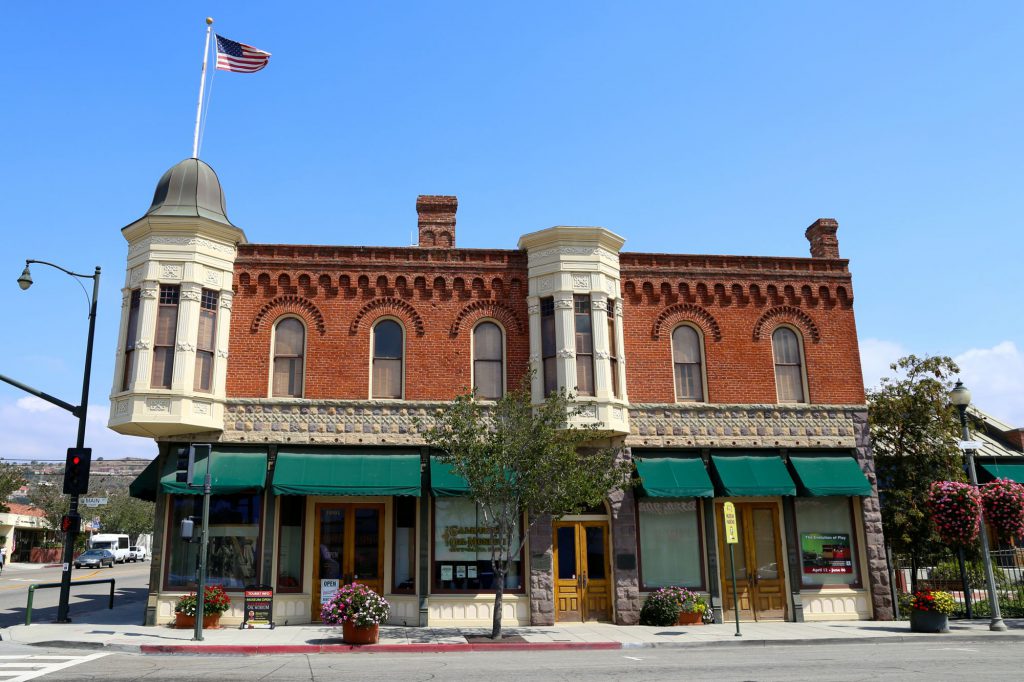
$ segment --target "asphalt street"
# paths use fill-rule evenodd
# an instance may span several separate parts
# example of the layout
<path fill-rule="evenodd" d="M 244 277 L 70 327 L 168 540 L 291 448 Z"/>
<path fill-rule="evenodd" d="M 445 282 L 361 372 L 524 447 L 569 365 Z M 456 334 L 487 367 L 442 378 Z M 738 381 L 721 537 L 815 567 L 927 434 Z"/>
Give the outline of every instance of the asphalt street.
<path fill-rule="evenodd" d="M 57 659 L 62 669 L 33 678 L 43 680 L 240 680 L 323 681 L 343 679 L 366 681 L 500 680 L 540 682 L 574 680 L 613 680 L 676 681 L 684 679 L 743 680 L 783 680 L 787 682 L 857 680 L 1019 680 L 1021 662 L 1014 648 L 999 643 L 959 642 L 954 646 L 892 642 L 884 644 L 797 645 L 791 646 L 627 650 L 443 654 L 367 654 L 251 656 L 163 656 L 111 653 L 94 658 L 95 652 L 45 649 L 14 644 L 0 645 L 4 664 L 50 666 Z"/>
<path fill-rule="evenodd" d="M 96 609 L 106 609 L 109 602 L 109 585 L 103 584 L 75 586 L 76 580 L 115 579 L 115 605 L 130 601 L 140 601 L 140 623 L 142 606 L 148 588 L 150 563 L 146 562 L 116 564 L 112 568 L 72 570 L 72 586 L 69 612 L 73 622 L 76 613 L 82 613 Z M 7 566 L 0 575 L 0 628 L 24 622 L 28 588 L 33 583 L 59 582 L 61 578 L 61 568 L 23 568 Z M 59 588 L 37 589 L 34 599 L 33 622 L 53 622 L 56 618 L 56 611 L 59 595 Z"/>

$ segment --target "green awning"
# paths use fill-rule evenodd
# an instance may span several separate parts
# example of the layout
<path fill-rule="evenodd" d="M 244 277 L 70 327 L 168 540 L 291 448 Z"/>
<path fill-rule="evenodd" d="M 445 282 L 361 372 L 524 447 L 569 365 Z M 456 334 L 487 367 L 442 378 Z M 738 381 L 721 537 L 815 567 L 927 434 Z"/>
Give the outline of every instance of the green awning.
<path fill-rule="evenodd" d="M 150 463 L 129 486 L 129 493 L 131 497 L 142 500 L 151 502 L 155 502 L 160 480 L 158 458 L 154 458 Z"/>
<path fill-rule="evenodd" d="M 810 496 L 871 496 L 872 486 L 853 457 L 843 456 L 824 456 L 801 455 L 789 457 L 801 487 L 801 493 Z"/>
<path fill-rule="evenodd" d="M 674 498 L 695 497 L 714 497 L 714 489 L 704 464 L 700 457 L 688 457 L 686 458 L 635 458 L 634 460 L 641 482 L 641 492 L 648 497 Z"/>
<path fill-rule="evenodd" d="M 746 455 L 712 455 L 716 486 L 720 496 L 775 496 L 782 495 L 795 496 L 796 488 L 780 456 Z"/>
<path fill-rule="evenodd" d="M 277 495 L 419 496 L 421 487 L 419 454 L 401 453 L 376 455 L 350 454 L 344 452 L 314 453 L 307 451 L 279 451 L 272 482 L 272 492 Z"/>
<path fill-rule="evenodd" d="M 265 487 L 267 467 L 267 454 L 265 449 L 248 448 L 218 449 L 214 446 L 210 459 L 211 489 L 213 494 L 230 494 L 248 491 L 261 490 Z M 205 477 L 207 462 L 205 456 L 196 460 L 194 468 L 193 483 L 199 486 L 190 488 L 184 483 L 177 483 L 175 467 L 177 463 L 172 453 L 165 461 L 160 485 L 162 492 L 174 494 L 184 494 L 201 495 L 203 491 L 201 486 Z"/>
<path fill-rule="evenodd" d="M 1024 463 L 1020 462 L 1009 462 L 1005 463 L 1001 462 L 996 463 L 980 462 L 980 466 L 994 478 L 1004 478 L 1009 479 L 1018 483 L 1024 483 Z"/>
<path fill-rule="evenodd" d="M 468 481 L 452 472 L 449 464 L 441 462 L 436 457 L 430 457 L 431 493 L 436 497 L 459 497 L 468 495 L 469 490 Z"/>

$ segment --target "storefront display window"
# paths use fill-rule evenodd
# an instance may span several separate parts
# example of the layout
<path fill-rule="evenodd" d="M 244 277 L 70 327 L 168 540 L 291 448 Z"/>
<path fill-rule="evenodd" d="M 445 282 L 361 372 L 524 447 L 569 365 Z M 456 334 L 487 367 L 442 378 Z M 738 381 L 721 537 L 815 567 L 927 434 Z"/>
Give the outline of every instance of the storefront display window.
<path fill-rule="evenodd" d="M 797 526 L 800 539 L 802 583 L 806 586 L 837 585 L 860 585 L 860 577 L 855 544 L 850 497 L 820 497 L 816 498 L 797 498 L 796 503 Z"/>
<path fill-rule="evenodd" d="M 434 499 L 434 537 L 433 590 L 438 591 L 485 592 L 495 590 L 494 575 L 491 563 L 491 548 L 488 529 L 489 525 L 478 505 L 468 498 L 452 497 Z M 505 580 L 505 591 L 517 591 L 523 588 L 522 562 L 520 556 L 510 562 Z M 519 540 L 518 535 L 513 538 L 513 546 L 518 546 Z"/>
<path fill-rule="evenodd" d="M 400 496 L 394 498 L 395 522 L 394 561 L 394 580 L 393 593 L 415 593 L 415 562 L 416 544 L 415 540 L 416 522 L 416 506 L 418 499 L 412 497 Z"/>
<path fill-rule="evenodd" d="M 257 564 L 262 495 L 237 494 L 233 495 L 212 496 L 210 503 L 207 584 L 220 585 L 229 590 L 242 590 L 246 585 L 257 584 Z M 200 544 L 183 541 L 178 531 L 183 518 L 190 516 L 200 516 L 202 512 L 202 495 L 188 495 L 171 497 L 168 563 L 164 589 L 195 589 L 196 559 Z"/>
<path fill-rule="evenodd" d="M 642 500 L 638 503 L 639 513 L 642 588 L 648 590 L 669 586 L 681 586 L 695 588 L 703 588 L 702 551 L 697 500 L 691 499 L 667 501 Z"/>
<path fill-rule="evenodd" d="M 280 497 L 280 523 L 278 553 L 277 588 L 279 592 L 302 592 L 302 583 L 303 520 L 305 516 L 306 498 L 302 496 L 286 495 Z"/>

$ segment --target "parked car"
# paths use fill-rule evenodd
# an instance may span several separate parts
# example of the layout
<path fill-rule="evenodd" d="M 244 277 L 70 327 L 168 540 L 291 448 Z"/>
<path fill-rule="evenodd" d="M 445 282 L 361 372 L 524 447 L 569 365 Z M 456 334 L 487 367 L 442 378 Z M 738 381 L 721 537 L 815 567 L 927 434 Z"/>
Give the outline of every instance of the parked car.
<path fill-rule="evenodd" d="M 129 546 L 129 561 L 147 561 L 147 551 L 145 547 L 141 546 Z"/>
<path fill-rule="evenodd" d="M 74 561 L 74 568 L 89 567 L 101 568 L 106 565 L 112 568 L 116 557 L 110 550 L 100 549 L 90 549 L 78 556 Z"/>

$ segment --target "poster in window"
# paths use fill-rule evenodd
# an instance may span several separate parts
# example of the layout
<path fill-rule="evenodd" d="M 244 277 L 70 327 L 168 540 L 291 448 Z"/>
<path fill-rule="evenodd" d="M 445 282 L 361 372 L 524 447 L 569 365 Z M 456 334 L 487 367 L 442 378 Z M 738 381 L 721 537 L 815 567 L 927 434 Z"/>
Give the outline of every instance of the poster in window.
<path fill-rule="evenodd" d="M 441 581 L 451 581 L 453 578 L 453 565 L 441 565 Z"/>
<path fill-rule="evenodd" d="M 804 574 L 853 574 L 853 565 L 849 534 L 805 533 L 801 537 L 801 543 L 803 570 Z"/>

